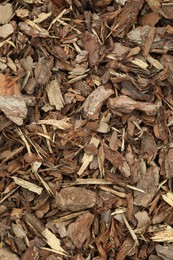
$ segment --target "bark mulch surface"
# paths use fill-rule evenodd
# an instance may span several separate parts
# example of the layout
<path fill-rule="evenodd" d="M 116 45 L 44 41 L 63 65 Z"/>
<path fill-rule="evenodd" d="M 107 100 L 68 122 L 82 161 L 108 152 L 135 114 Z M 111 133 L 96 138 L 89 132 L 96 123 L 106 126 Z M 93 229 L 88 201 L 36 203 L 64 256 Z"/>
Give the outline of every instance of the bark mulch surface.
<path fill-rule="evenodd" d="M 19 0 L 0 2 L 0 195 L 0 260 L 57 260 L 67 259 L 78 260 L 116 260 L 130 259 L 169 260 L 173 258 L 173 134 L 173 1 L 164 0 Z"/>

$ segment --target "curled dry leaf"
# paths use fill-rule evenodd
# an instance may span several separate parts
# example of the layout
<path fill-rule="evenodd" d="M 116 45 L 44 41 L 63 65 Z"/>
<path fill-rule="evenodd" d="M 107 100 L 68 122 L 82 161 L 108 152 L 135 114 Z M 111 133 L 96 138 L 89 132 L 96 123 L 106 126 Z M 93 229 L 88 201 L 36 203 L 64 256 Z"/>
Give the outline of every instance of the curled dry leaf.
<path fill-rule="evenodd" d="M 57 192 L 56 202 L 58 206 L 59 206 L 61 210 L 69 210 L 73 212 L 82 210 L 94 207 L 96 203 L 96 193 L 92 191 L 86 189 L 74 187 L 70 187 L 68 188 L 63 188 L 58 194 Z"/>
<path fill-rule="evenodd" d="M 4 112 L 4 113 L 10 120 L 19 125 L 22 125 L 23 123 L 23 119 L 26 117 L 27 113 L 27 109 L 26 104 L 23 98 L 20 94 L 19 86 L 16 81 L 16 78 L 15 80 L 10 77 L 3 74 L 0 74 L 0 110 Z"/>
<path fill-rule="evenodd" d="M 102 106 L 104 101 L 109 98 L 113 93 L 114 95 L 114 91 L 110 89 L 106 89 L 102 86 L 101 86 L 96 89 L 88 96 L 83 105 L 84 109 L 84 112 L 86 116 L 94 120 L 98 118 L 99 112 Z"/>
<path fill-rule="evenodd" d="M 134 110 L 139 110 L 144 112 L 148 115 L 156 115 L 156 114 L 158 110 L 158 106 L 152 103 L 145 102 L 141 102 L 135 101 L 132 99 L 128 97 L 123 95 L 115 98 L 110 98 L 109 101 L 109 106 L 113 111 L 114 112 L 119 112 L 124 114 L 128 114 L 132 112 Z"/>

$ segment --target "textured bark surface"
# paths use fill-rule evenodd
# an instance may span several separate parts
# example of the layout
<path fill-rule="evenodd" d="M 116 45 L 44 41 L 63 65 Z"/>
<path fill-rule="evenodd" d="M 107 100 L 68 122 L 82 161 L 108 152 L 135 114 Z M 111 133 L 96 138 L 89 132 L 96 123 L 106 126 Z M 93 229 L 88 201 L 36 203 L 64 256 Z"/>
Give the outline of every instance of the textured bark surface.
<path fill-rule="evenodd" d="M 146 0 L 29 0 L 7 1 L 3 0 L 0 4 L 0 195 L 0 236 L 1 240 L 0 259 L 43 260 L 135 260 L 142 259 L 155 260 L 172 259 L 173 249 L 173 194 L 172 190 L 173 166 L 173 35 L 173 1 Z"/>

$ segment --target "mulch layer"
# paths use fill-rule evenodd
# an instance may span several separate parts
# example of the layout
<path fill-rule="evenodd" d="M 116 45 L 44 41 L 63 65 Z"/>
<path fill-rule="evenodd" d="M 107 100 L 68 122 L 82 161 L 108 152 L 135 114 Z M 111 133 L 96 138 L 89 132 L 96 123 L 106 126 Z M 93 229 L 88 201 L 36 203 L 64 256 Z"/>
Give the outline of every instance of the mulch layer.
<path fill-rule="evenodd" d="M 19 260 L 115 260 L 131 259 L 168 260 L 173 258 L 173 134 L 173 1 L 165 0 L 10 0 L 0 2 L 0 219 L 0 259 Z"/>

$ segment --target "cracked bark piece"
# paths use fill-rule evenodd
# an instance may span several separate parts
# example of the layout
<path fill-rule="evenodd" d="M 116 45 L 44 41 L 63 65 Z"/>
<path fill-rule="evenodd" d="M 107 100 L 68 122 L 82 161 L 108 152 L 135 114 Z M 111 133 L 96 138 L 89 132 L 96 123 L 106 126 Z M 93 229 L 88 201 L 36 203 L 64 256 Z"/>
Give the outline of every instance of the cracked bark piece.
<path fill-rule="evenodd" d="M 98 119 L 99 113 L 100 110 L 102 106 L 104 101 L 109 98 L 113 93 L 114 95 L 114 91 L 110 89 L 106 89 L 102 86 L 101 86 L 96 89 L 89 95 L 85 101 L 83 106 L 84 108 L 84 112 L 87 117 L 92 119 L 93 120 Z"/>
<path fill-rule="evenodd" d="M 20 93 L 20 89 L 18 83 L 17 85 L 16 79 L 12 79 L 12 78 L 6 75 L 2 74 L 0 74 L 0 109 L 10 120 L 19 125 L 22 125 L 23 123 L 23 119 L 26 117 L 27 113 L 27 109 L 26 104 L 23 97 Z"/>
<path fill-rule="evenodd" d="M 57 204 L 60 209 L 66 211 L 64 210 L 69 210 L 73 212 L 82 210 L 94 207 L 96 203 L 97 197 L 96 198 L 96 193 L 92 191 L 86 189 L 74 187 L 70 187 L 68 188 L 64 188 L 57 194 L 56 201 Z"/>
<path fill-rule="evenodd" d="M 143 5 L 144 1 L 145 0 L 129 0 L 125 5 L 122 10 L 122 11 L 118 17 L 118 18 L 115 19 L 112 28 L 114 38 L 115 37 L 119 36 L 117 37 L 123 38 L 135 22 L 137 18 L 139 12 Z"/>
<path fill-rule="evenodd" d="M 134 191 L 134 204 L 138 206 L 140 206 L 147 207 L 150 202 L 151 202 L 157 191 L 159 183 L 159 167 L 150 167 L 146 172 L 142 174 L 140 181 L 137 184 L 137 188 L 141 189 L 145 191 L 145 194 L 142 193 L 138 191 Z"/>
<path fill-rule="evenodd" d="M 97 38 L 94 34 L 87 32 L 85 32 L 82 39 L 83 41 L 84 48 L 87 52 L 88 50 L 89 56 L 89 62 L 91 66 L 96 65 L 96 63 L 97 63 L 99 59 L 99 55 L 100 45 Z"/>
<path fill-rule="evenodd" d="M 173 160 L 172 162 L 173 154 L 173 149 L 169 149 L 169 150 L 165 156 L 164 168 L 165 172 L 166 178 L 169 179 L 173 177 Z"/>
<path fill-rule="evenodd" d="M 158 106 L 154 104 L 147 102 L 141 102 L 135 101 L 132 99 L 128 97 L 123 95 L 115 98 L 110 98 L 108 104 L 110 108 L 111 109 L 116 112 L 119 112 L 125 114 L 129 114 L 134 110 L 139 110 L 144 112 L 148 115 L 156 115 L 156 114 L 158 110 Z"/>
<path fill-rule="evenodd" d="M 119 169 L 119 170 L 123 175 L 125 177 L 129 177 L 130 175 L 130 168 L 126 160 L 123 155 L 116 151 L 114 151 L 109 148 L 105 146 L 104 145 L 104 150 L 105 158 L 111 162 L 113 166 L 114 166 Z"/>
<path fill-rule="evenodd" d="M 71 223 L 68 227 L 68 234 L 71 239 L 77 248 L 81 248 L 83 244 L 91 235 L 90 228 L 94 218 L 94 215 L 88 212 L 85 213 L 79 217 L 78 218 L 75 222 Z"/>
<path fill-rule="evenodd" d="M 142 137 L 141 144 L 141 148 L 140 152 L 142 156 L 142 158 L 147 160 L 148 164 L 151 160 L 154 160 L 156 156 L 157 152 L 157 147 L 154 137 L 151 133 L 145 132 Z"/>

